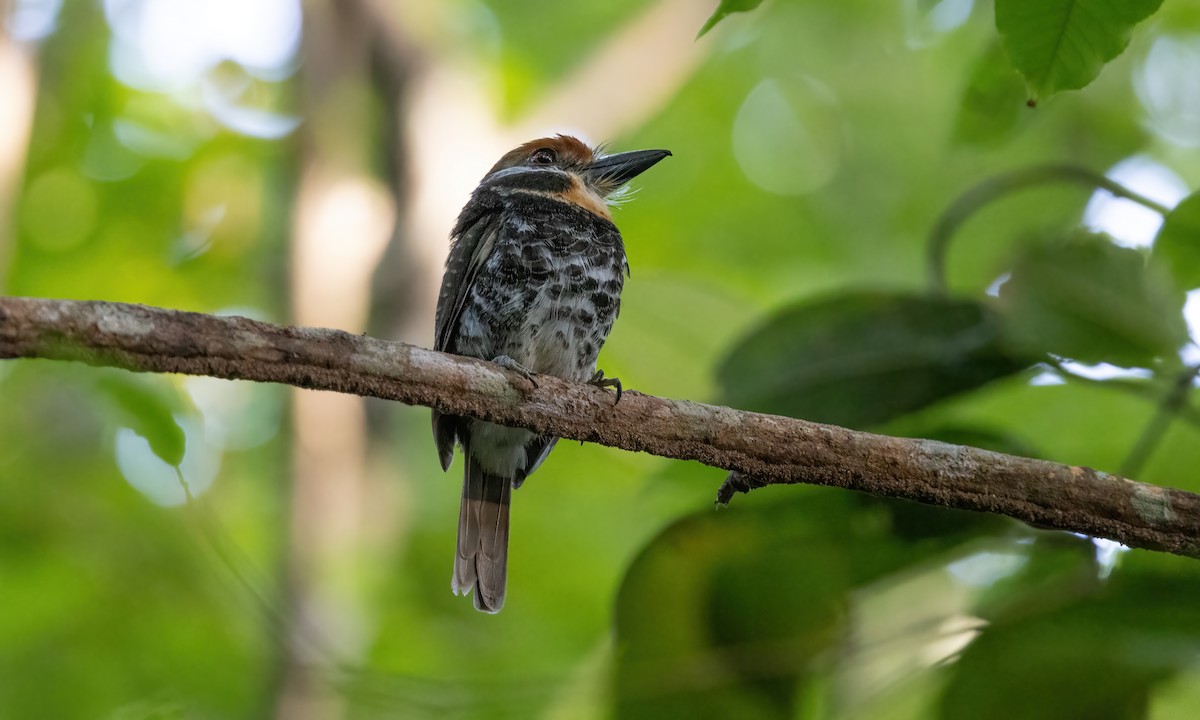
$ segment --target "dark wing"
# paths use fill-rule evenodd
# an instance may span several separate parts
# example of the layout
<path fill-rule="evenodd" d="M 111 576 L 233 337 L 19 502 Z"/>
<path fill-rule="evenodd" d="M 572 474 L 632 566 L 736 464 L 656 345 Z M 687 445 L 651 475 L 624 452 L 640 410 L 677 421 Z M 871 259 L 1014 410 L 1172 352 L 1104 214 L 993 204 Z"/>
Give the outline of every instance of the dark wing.
<path fill-rule="evenodd" d="M 435 316 L 435 350 L 454 353 L 456 349 L 455 344 L 458 323 L 464 306 L 474 284 L 476 276 L 492 251 L 501 225 L 499 212 L 486 212 L 469 218 L 465 211 L 452 237 L 452 244 L 441 286 Z M 434 410 L 432 414 L 432 424 L 435 443 L 443 470 L 448 469 L 452 461 L 459 417 L 446 415 Z"/>
<path fill-rule="evenodd" d="M 454 235 L 438 299 L 435 320 L 435 351 L 454 352 L 455 333 L 462 310 L 474 284 L 478 272 L 492 251 L 501 225 L 499 213 L 483 215 L 460 233 Z"/>
<path fill-rule="evenodd" d="M 517 473 L 513 482 L 514 488 L 520 488 L 527 476 L 533 473 L 544 461 L 559 439 L 555 436 L 536 436 L 525 445 L 526 464 L 524 470 Z"/>

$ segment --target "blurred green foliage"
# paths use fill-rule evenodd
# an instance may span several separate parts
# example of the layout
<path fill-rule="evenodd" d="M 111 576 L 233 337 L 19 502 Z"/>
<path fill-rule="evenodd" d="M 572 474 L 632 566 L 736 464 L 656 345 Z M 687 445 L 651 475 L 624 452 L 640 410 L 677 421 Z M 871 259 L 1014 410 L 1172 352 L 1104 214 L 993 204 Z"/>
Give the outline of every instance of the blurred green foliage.
<path fill-rule="evenodd" d="M 1139 250 L 1117 247 L 1108 236 L 1081 234 L 1059 242 L 1037 242 L 1019 254 L 1014 261 L 1011 278 L 1001 288 L 1000 299 L 1011 341 L 1033 353 L 1048 353 L 1090 363 L 1106 362 L 1129 367 L 1151 367 L 1157 358 L 1176 360 L 1175 352 L 1188 343 L 1188 332 L 1183 315 L 1184 293 L 1174 288 L 1171 276 L 1159 264 L 1150 262 Z"/>
<path fill-rule="evenodd" d="M 779 311 L 736 346 L 718 370 L 724 404 L 852 427 L 863 427 L 885 422 L 960 392 L 969 391 L 1022 369 L 1026 364 L 1003 348 L 999 318 L 986 306 L 968 300 L 873 292 L 838 294 Z"/>
<path fill-rule="evenodd" d="M 613 148 L 669 147 L 676 155 L 644 178 L 638 199 L 616 211 L 634 270 L 601 366 L 644 392 L 765 409 L 895 434 L 937 438 L 1115 471 L 1125 463 L 1185 365 L 1200 361 L 1183 328 L 1196 332 L 1197 233 L 1195 193 L 1169 214 L 1151 250 L 1122 235 L 1095 207 L 1128 207 L 1088 188 L 1041 185 L 976 208 L 950 241 L 944 294 L 928 288 L 929 232 L 965 189 L 1010 170 L 1053 160 L 1101 171 L 1138 158 L 1154 181 L 1185 191 L 1200 187 L 1200 129 L 1184 143 L 1191 56 L 1171 48 L 1200 48 L 1200 20 L 1186 3 L 1080 3 L 1056 41 L 1095 47 L 1075 60 L 1052 52 L 1028 2 L 826 2 L 716 3 L 697 69 L 651 118 Z M 376 420 L 367 551 L 335 547 L 336 589 L 361 597 L 340 625 L 304 629 L 311 673 L 341 698 L 344 717 L 779 717 L 802 718 L 1116 717 L 1191 718 L 1200 710 L 1196 562 L 1028 528 L 1002 519 L 819 488 L 764 488 L 715 513 L 710 506 L 722 473 L 695 465 L 564 442 L 515 497 L 509 604 L 499 616 L 483 616 L 448 591 L 459 471 L 442 476 L 429 440 L 427 410 L 369 404 Z M 293 444 L 283 389 L 170 377 L 130 378 L 118 373 L 42 362 L 0 362 L 0 678 L 0 717 L 266 717 L 277 713 L 295 613 L 288 572 Z M 185 91 L 139 87 L 122 79 L 110 3 L 66 2 L 38 50 L 37 108 L 12 217 L 3 219 L 4 293 L 138 302 L 287 320 L 290 228 L 303 143 L 236 132 Z M 426 59 L 465 65 L 487 90 L 500 117 L 517 118 L 651 4 L 455 2 Z M 1189 397 L 1154 435 L 1137 479 L 1200 491 L 1200 420 Z M 295 64 L 243 80 L 269 104 L 303 113 Z M 658 31 L 692 38 L 701 27 L 680 24 Z M 349 113 L 337 130 L 360 139 Z M 186 504 L 176 468 L 197 499 Z"/>
<path fill-rule="evenodd" d="M 1200 244 L 1195 243 L 1195 238 L 1200 236 L 1200 193 L 1194 193 L 1178 204 L 1165 218 L 1154 244 L 1153 252 L 1156 256 L 1165 259 L 1164 265 L 1173 271 L 1175 281 L 1178 286 L 1189 289 L 1200 287 Z"/>

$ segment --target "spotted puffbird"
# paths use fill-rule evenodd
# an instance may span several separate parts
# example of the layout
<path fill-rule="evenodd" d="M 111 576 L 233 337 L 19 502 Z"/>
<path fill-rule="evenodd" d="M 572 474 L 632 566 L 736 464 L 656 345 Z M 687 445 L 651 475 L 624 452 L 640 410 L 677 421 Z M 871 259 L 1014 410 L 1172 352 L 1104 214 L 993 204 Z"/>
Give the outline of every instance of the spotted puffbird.
<path fill-rule="evenodd" d="M 620 383 L 596 370 L 596 358 L 618 314 L 622 287 L 629 270 L 622 238 L 607 208 L 632 179 L 672 153 L 663 149 L 604 154 L 573 137 L 561 135 L 527 142 L 503 156 L 481 181 L 457 220 L 437 304 L 435 350 L 488 360 L 523 375 L 534 384 L 538 373 L 615 388 L 619 401 Z M 473 590 L 476 609 L 498 613 L 505 601 L 511 492 L 544 460 L 559 438 L 433 411 L 433 435 L 443 470 L 450 467 L 456 442 L 463 447 L 465 462 L 452 590 L 463 595 Z"/>

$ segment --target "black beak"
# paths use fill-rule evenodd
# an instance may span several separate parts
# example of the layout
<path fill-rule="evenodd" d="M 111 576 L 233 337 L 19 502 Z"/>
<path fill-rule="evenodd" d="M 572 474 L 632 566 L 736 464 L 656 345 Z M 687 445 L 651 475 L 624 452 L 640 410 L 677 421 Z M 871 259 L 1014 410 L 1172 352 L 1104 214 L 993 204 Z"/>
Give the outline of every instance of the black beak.
<path fill-rule="evenodd" d="M 673 153 L 667 150 L 656 149 L 625 152 L 602 157 L 594 161 L 585 168 L 583 172 L 589 183 L 606 194 L 616 189 Z"/>

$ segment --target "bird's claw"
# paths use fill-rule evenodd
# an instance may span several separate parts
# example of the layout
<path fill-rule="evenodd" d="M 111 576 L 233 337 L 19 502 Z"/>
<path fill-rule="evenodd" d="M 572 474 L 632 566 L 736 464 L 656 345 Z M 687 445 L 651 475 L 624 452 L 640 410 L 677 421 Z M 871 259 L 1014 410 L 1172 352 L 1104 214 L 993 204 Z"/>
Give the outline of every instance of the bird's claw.
<path fill-rule="evenodd" d="M 588 383 L 601 388 L 615 388 L 616 392 L 616 397 L 614 402 L 614 406 L 619 403 L 622 396 L 623 386 L 619 378 L 611 377 L 605 377 L 603 370 L 597 369 Z"/>
<path fill-rule="evenodd" d="M 534 378 L 535 373 L 519 363 L 509 356 L 505 355 L 494 357 L 492 362 L 507 370 L 517 373 L 521 375 L 530 382 L 534 389 L 540 388 L 537 382 Z"/>

